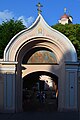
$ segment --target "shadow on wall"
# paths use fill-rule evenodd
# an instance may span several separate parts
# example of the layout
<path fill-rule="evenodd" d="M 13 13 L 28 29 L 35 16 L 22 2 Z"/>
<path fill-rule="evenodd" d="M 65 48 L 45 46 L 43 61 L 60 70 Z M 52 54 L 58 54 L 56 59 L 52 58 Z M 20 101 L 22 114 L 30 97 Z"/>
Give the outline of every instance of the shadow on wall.
<path fill-rule="evenodd" d="M 5 71 L 7 72 L 2 71 L 2 68 L 1 71 L 2 73 L 0 75 L 0 111 L 2 112 L 9 111 L 13 111 L 14 113 L 15 109 L 15 105 L 14 107 L 15 101 L 15 73 L 14 73 L 10 71 Z"/>

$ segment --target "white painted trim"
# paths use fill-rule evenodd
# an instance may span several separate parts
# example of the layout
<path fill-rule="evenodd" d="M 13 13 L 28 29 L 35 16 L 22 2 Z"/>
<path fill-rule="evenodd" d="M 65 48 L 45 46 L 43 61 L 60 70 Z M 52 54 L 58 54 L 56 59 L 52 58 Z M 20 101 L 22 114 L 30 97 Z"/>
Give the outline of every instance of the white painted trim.
<path fill-rule="evenodd" d="M 65 65 L 79 65 L 79 62 L 67 61 L 65 61 Z"/>
<path fill-rule="evenodd" d="M 70 69 L 68 68 L 64 69 L 67 71 L 73 71 L 74 72 L 79 70 L 76 68 L 71 69 L 70 67 Z"/>
<path fill-rule="evenodd" d="M 10 65 L 14 65 L 18 63 L 19 62 L 7 61 L 0 61 L 0 64 L 4 64 L 7 65 L 5 64 Z"/>
<path fill-rule="evenodd" d="M 0 71 L 15 71 L 17 69 L 15 67 L 11 68 L 13 67 L 10 68 L 6 67 L 2 68 L 0 68 Z"/>

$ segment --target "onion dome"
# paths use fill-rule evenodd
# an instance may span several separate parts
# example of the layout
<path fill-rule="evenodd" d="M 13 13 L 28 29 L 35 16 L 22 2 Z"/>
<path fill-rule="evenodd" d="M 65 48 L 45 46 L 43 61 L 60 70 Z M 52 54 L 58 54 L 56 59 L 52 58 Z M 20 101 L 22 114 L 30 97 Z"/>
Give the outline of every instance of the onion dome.
<path fill-rule="evenodd" d="M 63 14 L 65 15 L 61 16 L 61 20 L 63 18 L 67 18 L 68 20 L 69 16 L 67 14 Z"/>

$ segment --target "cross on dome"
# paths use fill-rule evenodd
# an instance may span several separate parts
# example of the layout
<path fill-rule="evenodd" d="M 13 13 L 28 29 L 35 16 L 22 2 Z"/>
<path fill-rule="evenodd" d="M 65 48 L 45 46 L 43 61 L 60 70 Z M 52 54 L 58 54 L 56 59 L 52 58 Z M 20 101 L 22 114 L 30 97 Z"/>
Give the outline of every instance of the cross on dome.
<path fill-rule="evenodd" d="M 67 10 L 65 7 L 64 10 L 65 15 Z"/>
<path fill-rule="evenodd" d="M 40 2 L 36 5 L 38 7 L 37 11 L 38 9 L 38 13 L 39 15 L 42 11 L 41 12 L 41 7 L 43 7 L 43 4 L 42 6 Z"/>

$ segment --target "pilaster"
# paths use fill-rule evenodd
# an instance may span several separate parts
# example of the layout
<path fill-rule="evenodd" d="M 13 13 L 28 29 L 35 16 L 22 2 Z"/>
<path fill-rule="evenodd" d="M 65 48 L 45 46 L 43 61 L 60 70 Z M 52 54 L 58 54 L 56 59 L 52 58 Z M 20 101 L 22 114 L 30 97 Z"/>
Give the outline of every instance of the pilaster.
<path fill-rule="evenodd" d="M 66 62 L 66 70 L 65 68 L 66 72 L 66 80 L 65 84 L 66 82 L 65 89 L 65 108 L 71 110 L 78 110 L 78 93 L 77 95 L 78 91 L 78 76 L 77 78 L 78 72 L 78 63 L 68 62 Z"/>

